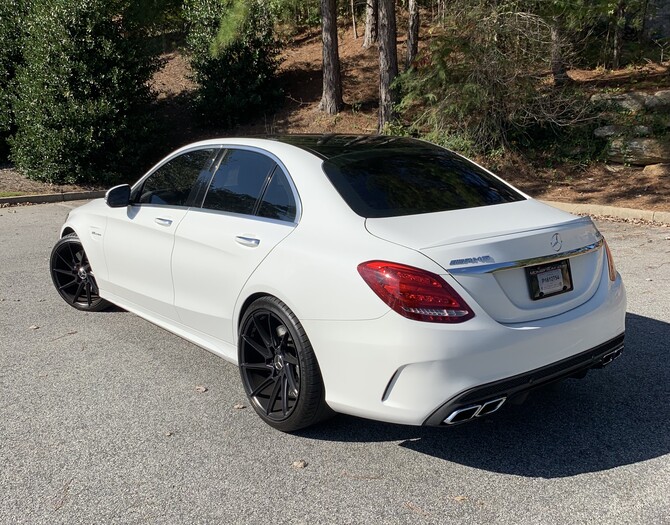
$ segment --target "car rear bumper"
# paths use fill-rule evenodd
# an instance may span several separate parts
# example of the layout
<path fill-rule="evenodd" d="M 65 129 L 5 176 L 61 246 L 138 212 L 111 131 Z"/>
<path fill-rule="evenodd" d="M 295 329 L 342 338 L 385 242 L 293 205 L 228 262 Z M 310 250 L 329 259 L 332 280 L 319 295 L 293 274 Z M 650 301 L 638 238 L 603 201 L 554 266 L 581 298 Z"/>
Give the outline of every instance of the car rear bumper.
<path fill-rule="evenodd" d="M 304 320 L 303 324 L 317 356 L 325 385 L 327 402 L 334 411 L 367 418 L 408 425 L 441 424 L 451 412 L 467 405 L 515 395 L 535 386 L 530 384 L 539 380 L 541 384 L 579 373 L 582 369 L 598 365 L 608 353 L 617 349 L 617 342 L 625 330 L 626 293 L 620 278 L 611 283 L 604 272 L 600 285 L 592 298 L 580 306 L 557 316 L 526 323 L 504 324 L 496 322 L 478 308 L 474 318 L 464 323 L 449 326 L 408 320 L 391 311 L 377 320 L 347 321 Z"/>
<path fill-rule="evenodd" d="M 511 377 L 469 389 L 450 400 L 431 415 L 423 424 L 429 426 L 438 426 L 462 423 L 483 415 L 487 415 L 496 411 L 507 401 L 525 395 L 530 391 L 570 377 L 578 376 L 592 368 L 601 368 L 607 365 L 620 356 L 624 348 L 624 333 L 594 348 L 544 367 Z"/>

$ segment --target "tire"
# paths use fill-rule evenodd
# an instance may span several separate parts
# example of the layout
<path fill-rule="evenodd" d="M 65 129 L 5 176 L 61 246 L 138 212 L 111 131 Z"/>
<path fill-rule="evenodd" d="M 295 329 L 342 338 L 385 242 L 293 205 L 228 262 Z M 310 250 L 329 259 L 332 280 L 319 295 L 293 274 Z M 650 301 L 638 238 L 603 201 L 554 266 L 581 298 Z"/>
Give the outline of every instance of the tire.
<path fill-rule="evenodd" d="M 95 312 L 108 308 L 111 304 L 99 296 L 99 290 L 91 267 L 81 242 L 74 232 L 60 239 L 53 248 L 50 259 L 50 271 L 53 283 L 61 297 L 71 306 L 79 310 Z"/>
<path fill-rule="evenodd" d="M 309 340 L 300 322 L 287 306 L 275 297 L 262 297 L 251 304 L 243 316 L 240 328 L 238 348 L 239 368 L 244 389 L 251 404 L 261 419 L 274 428 L 286 432 L 292 432 L 313 425 L 332 414 L 325 401 L 325 391 L 318 363 Z"/>

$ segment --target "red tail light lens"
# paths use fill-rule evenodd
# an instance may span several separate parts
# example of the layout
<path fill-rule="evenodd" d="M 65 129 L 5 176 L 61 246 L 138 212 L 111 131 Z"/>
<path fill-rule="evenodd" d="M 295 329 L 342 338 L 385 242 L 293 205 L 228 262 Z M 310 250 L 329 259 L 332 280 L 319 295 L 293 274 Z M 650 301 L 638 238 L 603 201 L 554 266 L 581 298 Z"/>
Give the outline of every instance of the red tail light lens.
<path fill-rule="evenodd" d="M 395 311 L 407 318 L 421 321 L 443 323 L 461 323 L 474 317 L 474 313 L 452 287 L 438 275 L 424 270 L 400 264 L 383 261 L 370 261 L 358 265 L 358 272 L 376 294 Z"/>

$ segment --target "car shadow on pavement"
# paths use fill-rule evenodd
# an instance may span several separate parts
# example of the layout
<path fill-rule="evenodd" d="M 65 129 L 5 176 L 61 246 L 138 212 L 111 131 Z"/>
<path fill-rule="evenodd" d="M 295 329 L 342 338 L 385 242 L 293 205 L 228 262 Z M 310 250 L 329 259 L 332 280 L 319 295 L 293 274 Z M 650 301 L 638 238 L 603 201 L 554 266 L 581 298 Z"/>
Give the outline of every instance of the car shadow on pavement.
<path fill-rule="evenodd" d="M 302 436 L 314 439 L 351 442 L 400 441 L 399 446 L 423 454 L 479 469 L 528 477 L 557 478 L 605 470 L 662 456 L 670 452 L 670 368 L 668 364 L 668 342 L 670 338 L 670 324 L 633 314 L 627 314 L 626 348 L 621 358 L 603 370 L 593 370 L 582 380 L 570 379 L 531 394 L 524 404 L 504 406 L 497 414 L 464 425 L 447 428 L 410 427 L 368 421 L 348 416 L 340 416 L 313 429 L 302 431 Z"/>

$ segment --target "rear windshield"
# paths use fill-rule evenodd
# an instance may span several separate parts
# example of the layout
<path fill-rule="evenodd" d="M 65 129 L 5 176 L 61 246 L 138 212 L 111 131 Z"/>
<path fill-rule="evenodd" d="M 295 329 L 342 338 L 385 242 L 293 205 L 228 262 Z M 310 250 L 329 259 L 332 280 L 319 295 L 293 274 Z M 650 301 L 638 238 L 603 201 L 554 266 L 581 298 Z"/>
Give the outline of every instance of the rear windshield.
<path fill-rule="evenodd" d="M 526 200 L 523 196 L 471 162 L 449 151 L 434 147 L 424 148 L 411 148 L 372 150 L 337 156 L 325 161 L 323 167 L 327 176 L 347 203 L 358 215 L 368 218 L 378 218 L 456 210 Z"/>

